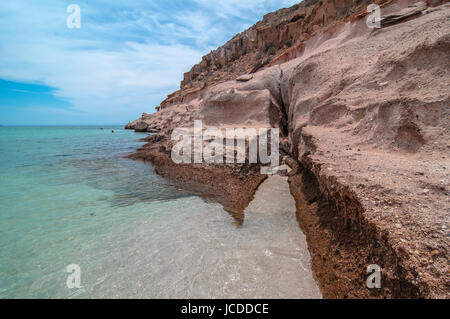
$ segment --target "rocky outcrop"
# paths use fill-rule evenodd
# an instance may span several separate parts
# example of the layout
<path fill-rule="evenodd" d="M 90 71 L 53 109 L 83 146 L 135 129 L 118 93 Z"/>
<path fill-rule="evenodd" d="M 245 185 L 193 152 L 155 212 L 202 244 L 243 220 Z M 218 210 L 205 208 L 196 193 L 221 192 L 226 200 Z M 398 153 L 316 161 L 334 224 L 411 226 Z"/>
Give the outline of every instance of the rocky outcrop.
<path fill-rule="evenodd" d="M 449 105 L 450 101 L 450 7 L 444 5 L 379 29 L 369 29 L 361 12 L 348 13 L 350 21 L 324 29 L 304 42 L 297 56 L 263 68 L 245 79 L 228 81 L 193 89 L 186 95 L 172 95 L 172 102 L 156 114 L 146 115 L 127 126 L 132 129 L 147 124 L 147 130 L 158 133 L 132 157 L 152 161 L 157 167 L 163 167 L 166 175 L 185 179 L 207 170 L 210 177 L 203 182 L 194 176 L 192 180 L 220 196 L 239 198 L 239 203 L 230 206 L 243 208 L 262 178 L 257 167 L 249 165 L 195 165 L 177 166 L 170 161 L 171 133 L 175 127 L 191 127 L 194 120 L 202 120 L 205 127 L 279 127 L 281 134 L 280 154 L 283 162 L 292 167 L 290 175 L 291 192 L 297 201 L 299 223 L 307 235 L 315 275 L 320 284 L 324 296 L 329 298 L 386 297 L 409 297 L 448 298 L 449 263 L 448 258 L 449 175 L 450 127 Z M 367 265 L 376 264 L 382 268 L 382 289 L 369 290 L 365 284 Z M 405 10 L 413 1 L 391 1 L 384 9 L 385 16 L 405 15 Z M 304 5 L 294 10 L 318 8 L 318 2 L 308 7 Z M 232 176 L 232 184 L 223 184 L 223 176 Z"/>
<path fill-rule="evenodd" d="M 202 61 L 185 74 L 180 86 L 180 90 L 171 94 L 161 105 L 161 109 L 190 98 L 192 94 L 209 86 L 239 78 L 243 75 L 254 73 L 265 67 L 286 62 L 300 56 L 305 48 L 305 43 L 312 37 L 324 31 L 335 28 L 343 22 L 350 21 L 363 17 L 367 14 L 366 8 L 371 3 L 375 3 L 381 6 L 385 14 L 380 22 L 385 26 L 406 19 L 421 13 L 424 3 L 414 6 L 414 1 L 402 0 L 353 0 L 325 1 L 311 0 L 302 2 L 292 7 L 267 14 L 262 20 L 247 30 L 238 35 L 221 47 L 204 56 Z M 429 4 L 436 5 L 446 1 L 438 0 L 428 0 Z M 399 11 L 398 7 L 406 7 L 408 3 L 412 6 Z"/>
<path fill-rule="evenodd" d="M 181 84 L 181 89 L 170 96 L 161 104 L 163 108 L 172 104 L 172 100 L 175 96 L 180 97 L 190 94 L 189 90 L 213 85 L 222 82 L 235 79 L 243 75 L 255 72 L 274 61 L 285 62 L 287 57 L 294 58 L 302 48 L 304 42 L 321 30 L 348 18 L 352 12 L 356 12 L 367 5 L 368 1 L 363 0 L 359 1 L 350 0 L 328 1 L 308 0 L 289 8 L 267 14 L 262 20 L 247 30 L 238 35 L 221 47 L 204 56 L 201 62 L 193 67 L 190 71 L 184 74 L 184 78 Z M 388 0 L 380 0 L 380 5 Z"/>
<path fill-rule="evenodd" d="M 420 14 L 426 9 L 427 9 L 427 4 L 423 1 L 421 1 L 410 5 L 406 8 L 394 13 L 384 16 L 381 17 L 381 25 L 385 26 L 391 24 L 397 23 L 399 22 Z"/>

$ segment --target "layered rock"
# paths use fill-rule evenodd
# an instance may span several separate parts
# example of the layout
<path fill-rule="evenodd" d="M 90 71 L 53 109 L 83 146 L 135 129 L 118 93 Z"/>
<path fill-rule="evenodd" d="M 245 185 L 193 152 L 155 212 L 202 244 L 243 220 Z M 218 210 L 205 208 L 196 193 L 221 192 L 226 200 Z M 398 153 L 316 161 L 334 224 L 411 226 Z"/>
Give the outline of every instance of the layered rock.
<path fill-rule="evenodd" d="M 194 90 L 222 82 L 234 79 L 242 75 L 255 72 L 273 61 L 284 62 L 288 59 L 296 57 L 303 47 L 303 42 L 324 28 L 329 27 L 338 22 L 347 19 L 352 14 L 365 7 L 368 1 L 364 0 L 357 1 L 351 0 L 329 1 L 307 0 L 290 8 L 282 9 L 264 16 L 263 20 L 235 37 L 224 45 L 203 57 L 201 62 L 193 67 L 190 71 L 184 74 L 184 78 L 181 84 L 181 89 L 168 97 L 161 105 L 162 108 L 178 103 L 185 95 L 190 95 L 190 90 Z M 381 0 L 377 3 L 383 4 L 389 0 Z"/>
<path fill-rule="evenodd" d="M 306 41 L 325 30 L 329 30 L 346 21 L 353 21 L 358 18 L 364 17 L 367 13 L 366 7 L 370 3 L 375 3 L 384 8 L 383 25 L 395 23 L 415 15 L 423 10 L 419 7 L 409 8 L 404 6 L 413 1 L 403 0 L 342 0 L 328 1 L 308 0 L 287 9 L 282 9 L 264 16 L 263 20 L 235 37 L 224 45 L 203 57 L 201 62 L 184 74 L 180 90 L 171 94 L 161 104 L 161 109 L 181 102 L 207 86 L 235 79 L 243 75 L 253 73 L 267 66 L 283 63 L 296 58 L 303 53 Z M 446 0 L 428 0 L 429 4 L 438 5 Z M 404 11 L 399 13 L 398 7 L 402 7 Z M 395 11 L 395 16 L 391 14 Z"/>
<path fill-rule="evenodd" d="M 239 198 L 239 203 L 231 203 L 232 208 L 243 207 L 263 177 L 258 173 L 258 168 L 250 165 L 175 165 L 170 161 L 171 133 L 176 127 L 191 127 L 194 120 L 202 120 L 206 127 L 279 127 L 281 132 L 281 155 L 285 163 L 293 168 L 290 178 L 291 191 L 297 201 L 299 222 L 308 237 L 314 272 L 321 286 L 323 295 L 330 298 L 365 297 L 449 297 L 448 218 L 450 213 L 449 192 L 450 115 L 450 7 L 445 5 L 417 14 L 410 13 L 424 5 L 405 1 L 396 1 L 383 8 L 383 16 L 409 15 L 402 22 L 377 29 L 367 29 L 365 17 L 356 11 L 351 21 L 322 30 L 305 41 L 296 57 L 275 65 L 271 65 L 247 77 L 192 89 L 186 94 L 172 96 L 173 101 L 156 114 L 146 114 L 127 128 L 140 128 L 147 125 L 147 131 L 158 133 L 132 157 L 151 161 L 169 177 L 192 179 L 196 187 L 216 189 L 218 194 Z M 367 266 L 371 264 L 382 266 L 383 284 L 381 289 L 366 289 Z M 285 10 L 313 10 L 320 3 Z M 333 1 L 324 1 L 323 7 L 336 6 Z M 222 176 L 227 176 L 233 183 L 224 184 Z M 202 172 L 208 172 L 209 178 L 202 182 Z M 275 18 L 276 14 L 265 18 L 266 22 Z"/>

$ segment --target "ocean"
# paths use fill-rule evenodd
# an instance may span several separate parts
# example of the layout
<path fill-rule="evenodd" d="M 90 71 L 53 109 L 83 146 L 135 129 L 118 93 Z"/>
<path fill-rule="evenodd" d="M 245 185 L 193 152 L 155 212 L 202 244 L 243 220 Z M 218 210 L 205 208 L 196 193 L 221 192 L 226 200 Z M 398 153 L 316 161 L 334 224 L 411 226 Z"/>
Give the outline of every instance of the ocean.
<path fill-rule="evenodd" d="M 275 199 L 266 198 L 272 205 L 264 205 L 278 214 L 262 215 L 263 207 L 254 206 L 242 227 L 237 228 L 232 218 L 218 203 L 172 184 L 157 175 L 150 164 L 123 158 L 127 154 L 144 144 L 139 140 L 148 134 L 124 130 L 120 127 L 81 126 L 77 127 L 0 127 L 0 298 L 283 298 L 316 297 L 320 294 L 309 270 L 309 260 L 304 237 L 297 224 L 291 201 L 287 207 L 273 205 Z M 79 269 L 80 287 L 68 286 L 72 274 L 66 268 L 75 264 Z M 284 189 L 275 196 L 284 196 Z M 275 183 L 275 187 L 285 187 Z"/>

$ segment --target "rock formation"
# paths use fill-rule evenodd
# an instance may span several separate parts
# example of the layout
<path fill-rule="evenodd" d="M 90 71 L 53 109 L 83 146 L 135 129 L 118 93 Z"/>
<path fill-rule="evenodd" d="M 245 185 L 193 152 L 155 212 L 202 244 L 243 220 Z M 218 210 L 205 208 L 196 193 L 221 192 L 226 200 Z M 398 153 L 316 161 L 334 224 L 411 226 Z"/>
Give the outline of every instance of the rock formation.
<path fill-rule="evenodd" d="M 143 114 L 142 118 L 128 124 L 126 128 L 157 133 L 146 139 L 149 143 L 133 154 L 132 158 L 151 161 L 160 174 L 186 185 L 216 196 L 242 222 L 241 212 L 264 177 L 255 165 L 210 164 L 178 165 L 171 161 L 170 152 L 174 142 L 169 138 L 176 127 L 191 127 L 194 120 L 202 120 L 206 127 L 280 127 L 280 152 L 283 162 L 291 167 L 290 178 L 291 191 L 297 202 L 299 224 L 307 236 L 312 258 L 313 271 L 325 298 L 393 297 L 449 298 L 449 261 L 448 220 L 450 212 L 449 192 L 450 62 L 450 5 L 439 2 L 382 1 L 382 29 L 371 29 L 366 26 L 365 9 L 367 1 L 310 1 L 266 15 L 262 21 L 207 56 L 186 75 L 180 90 L 171 95 L 161 104 L 162 110 L 154 114 Z M 368 289 L 365 284 L 367 265 L 376 264 L 382 268 L 382 289 Z"/>

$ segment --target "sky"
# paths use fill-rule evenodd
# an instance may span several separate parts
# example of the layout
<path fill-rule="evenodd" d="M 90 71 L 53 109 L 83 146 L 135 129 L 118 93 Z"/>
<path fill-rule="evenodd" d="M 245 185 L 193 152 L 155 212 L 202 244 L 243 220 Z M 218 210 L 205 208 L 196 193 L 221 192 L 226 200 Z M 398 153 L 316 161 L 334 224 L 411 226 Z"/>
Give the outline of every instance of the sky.
<path fill-rule="evenodd" d="M 301 0 L 135 0 L 131 1 L 97 0 L 1 0 L 0 5 L 0 125 L 55 125 L 124 124 L 141 116 L 142 112 L 152 113 L 155 107 L 169 94 L 178 89 L 184 74 L 205 55 L 260 20 L 266 13 L 296 4 Z M 79 5 L 81 22 L 80 28 L 68 28 L 67 20 L 71 14 L 66 11 L 70 4 Z"/>

